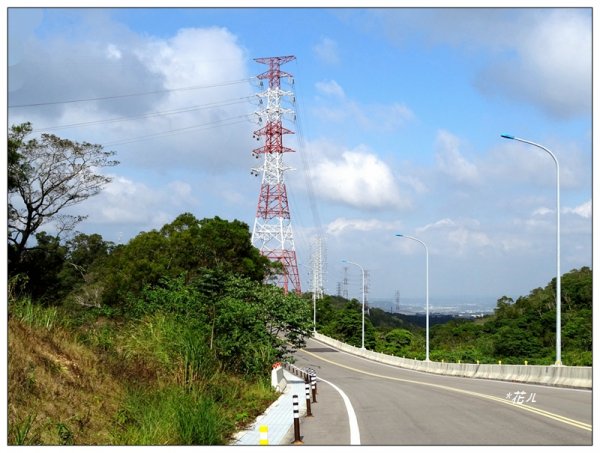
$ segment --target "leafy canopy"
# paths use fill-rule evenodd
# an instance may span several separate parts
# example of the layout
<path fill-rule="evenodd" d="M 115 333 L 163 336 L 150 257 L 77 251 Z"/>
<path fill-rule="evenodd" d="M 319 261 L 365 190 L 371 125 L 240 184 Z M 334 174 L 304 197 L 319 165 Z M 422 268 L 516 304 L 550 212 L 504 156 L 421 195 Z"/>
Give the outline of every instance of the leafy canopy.
<path fill-rule="evenodd" d="M 54 222 L 59 232 L 70 231 L 86 216 L 73 216 L 64 214 L 65 209 L 98 194 L 111 178 L 99 173 L 100 169 L 117 165 L 118 161 L 110 160 L 115 152 L 104 151 L 101 145 L 90 144 L 86 142 L 80 143 L 58 137 L 51 134 L 42 134 L 40 138 L 25 140 L 32 131 L 30 122 L 10 127 L 8 135 L 9 167 L 9 185 L 8 226 L 9 260 L 14 263 L 19 263 L 29 241 L 42 225 Z"/>

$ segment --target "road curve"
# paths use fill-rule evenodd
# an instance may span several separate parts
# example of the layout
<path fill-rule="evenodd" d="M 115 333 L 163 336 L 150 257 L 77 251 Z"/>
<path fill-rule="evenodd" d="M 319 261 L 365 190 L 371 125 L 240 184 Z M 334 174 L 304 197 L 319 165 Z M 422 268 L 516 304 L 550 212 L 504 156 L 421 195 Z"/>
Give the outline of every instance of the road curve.
<path fill-rule="evenodd" d="M 474 445 L 553 445 L 557 446 L 592 445 L 592 391 L 508 382 L 435 375 L 396 367 L 375 362 L 343 352 L 310 338 L 306 347 L 295 354 L 296 366 L 313 368 L 319 377 L 335 385 L 348 396 L 357 418 L 361 445 L 446 445 L 451 446 Z M 328 438 L 321 438 L 321 444 L 349 445 L 349 439 L 336 437 L 338 430 L 332 430 Z M 335 404 L 339 409 L 339 419 L 348 419 L 340 404 Z"/>

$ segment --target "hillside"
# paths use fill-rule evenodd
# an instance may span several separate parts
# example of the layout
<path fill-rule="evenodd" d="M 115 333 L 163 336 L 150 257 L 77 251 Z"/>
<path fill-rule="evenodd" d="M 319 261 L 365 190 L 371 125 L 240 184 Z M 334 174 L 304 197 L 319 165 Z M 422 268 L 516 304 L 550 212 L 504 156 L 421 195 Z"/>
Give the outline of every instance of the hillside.
<path fill-rule="evenodd" d="M 431 316 L 430 321 L 430 358 L 435 361 L 468 362 L 521 364 L 526 361 L 530 364 L 552 365 L 555 361 L 556 325 L 556 284 L 554 279 L 543 288 L 533 289 L 529 295 L 520 297 L 515 301 L 507 297 L 499 298 L 494 313 L 479 319 L 454 318 L 450 316 Z M 563 274 L 561 278 L 562 364 L 575 366 L 592 366 L 592 270 L 586 267 Z M 383 353 L 420 359 L 425 359 L 425 340 L 424 317 L 388 313 L 378 308 L 371 308 L 365 319 L 365 347 Z M 323 301 L 319 301 L 317 317 L 318 329 L 321 333 L 356 346 L 361 346 L 361 318 L 362 306 L 358 301 L 327 297 Z"/>
<path fill-rule="evenodd" d="M 42 233 L 36 234 L 37 246 L 24 250 L 9 263 L 8 308 L 9 395 L 8 440 L 11 445 L 227 445 L 232 435 L 264 411 L 277 396 L 270 384 L 271 364 L 285 359 L 294 348 L 302 347 L 310 327 L 309 304 L 305 299 L 263 282 L 276 268 L 252 246 L 248 225 L 236 220 L 200 219 L 186 212 L 158 230 L 142 232 L 126 244 L 116 246 L 97 235 L 78 234 L 67 241 Z"/>
<path fill-rule="evenodd" d="M 132 321 L 120 322 L 96 315 L 70 315 L 61 309 L 40 307 L 25 299 L 10 304 L 8 331 L 8 445 L 216 445 L 227 444 L 232 435 L 264 411 L 277 397 L 267 380 L 247 380 L 212 368 L 210 376 L 192 376 L 190 367 L 183 367 L 182 356 L 174 351 L 169 355 L 164 355 L 171 340 L 167 330 L 174 325 L 165 317 L 148 318 L 143 322 Z"/>
<path fill-rule="evenodd" d="M 8 323 L 8 389 L 9 445 L 70 445 L 74 444 L 103 445 L 111 444 L 113 439 L 114 417 L 123 401 L 125 393 L 123 382 L 119 381 L 102 357 L 86 346 L 74 340 L 73 335 L 63 328 L 49 325 L 41 327 L 41 322 L 31 323 L 11 317 Z M 58 320 L 48 311 L 43 322 L 53 323 Z"/>

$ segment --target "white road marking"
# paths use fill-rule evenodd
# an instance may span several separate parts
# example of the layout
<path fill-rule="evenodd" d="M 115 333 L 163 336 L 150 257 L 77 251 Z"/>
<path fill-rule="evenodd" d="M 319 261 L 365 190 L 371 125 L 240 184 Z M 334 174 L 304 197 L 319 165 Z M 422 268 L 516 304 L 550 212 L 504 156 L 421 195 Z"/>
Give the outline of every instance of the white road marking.
<path fill-rule="evenodd" d="M 357 420 L 355 412 L 348 396 L 338 387 L 332 383 L 320 377 L 319 376 L 319 381 L 325 382 L 331 386 L 339 393 L 343 400 L 346 408 L 349 420 L 350 436 L 350 445 L 360 445 L 360 434 Z"/>

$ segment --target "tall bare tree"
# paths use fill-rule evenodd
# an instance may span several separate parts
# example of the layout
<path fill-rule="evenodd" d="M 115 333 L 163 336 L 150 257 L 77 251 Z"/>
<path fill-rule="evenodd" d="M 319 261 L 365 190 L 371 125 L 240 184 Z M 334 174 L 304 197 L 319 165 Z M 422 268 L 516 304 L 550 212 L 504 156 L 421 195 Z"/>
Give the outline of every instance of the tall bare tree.
<path fill-rule="evenodd" d="M 8 238 L 10 249 L 11 264 L 19 263 L 29 240 L 42 225 L 49 222 L 56 222 L 59 233 L 73 229 L 76 224 L 87 217 L 67 215 L 64 210 L 99 193 L 111 178 L 99 173 L 98 169 L 118 165 L 117 161 L 110 159 L 115 153 L 111 151 L 104 151 L 102 146 L 85 142 L 79 143 L 49 134 L 42 134 L 39 139 L 25 139 L 33 131 L 30 122 L 10 127 L 8 138 L 8 147 L 11 158 L 9 163 L 8 220 Z"/>

